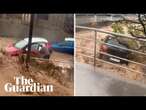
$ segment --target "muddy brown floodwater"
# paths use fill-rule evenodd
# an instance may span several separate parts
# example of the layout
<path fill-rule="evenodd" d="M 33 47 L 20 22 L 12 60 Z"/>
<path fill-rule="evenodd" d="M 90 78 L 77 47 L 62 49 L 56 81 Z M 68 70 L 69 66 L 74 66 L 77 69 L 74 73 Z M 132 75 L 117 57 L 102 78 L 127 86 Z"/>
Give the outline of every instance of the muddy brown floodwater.
<path fill-rule="evenodd" d="M 73 80 L 70 80 L 68 74 L 73 74 L 73 66 L 72 68 L 70 67 L 69 69 L 65 67 L 64 68 L 54 65 L 56 64 L 50 63 L 49 62 L 50 68 L 48 69 L 40 69 L 38 66 L 40 65 L 34 66 L 35 65 L 30 65 L 29 71 L 26 71 L 24 66 L 19 61 L 17 57 L 14 58 L 6 56 L 1 56 L 2 62 L 1 60 L 0 67 L 0 89 L 1 87 L 0 94 L 2 96 L 14 96 L 21 95 L 19 96 L 28 95 L 34 95 L 57 96 L 69 96 L 73 95 Z M 4 87 L 5 84 L 9 82 L 14 83 L 15 83 L 13 78 L 17 76 L 24 76 L 27 78 L 32 78 L 33 80 L 42 84 L 48 84 L 48 83 L 53 85 L 54 91 L 51 93 L 9 93 L 5 92 Z M 61 71 L 65 71 L 64 73 Z M 68 73 L 69 72 L 71 73 Z M 65 77 L 66 76 L 68 77 Z"/>
<path fill-rule="evenodd" d="M 48 65 L 44 65 L 39 63 L 37 64 L 39 61 L 33 62 L 34 64 L 36 63 L 36 65 L 30 65 L 29 71 L 26 71 L 26 69 L 24 65 L 22 64 L 21 63 L 18 57 L 12 57 L 4 55 L 1 50 L 0 55 L 0 96 L 42 96 L 72 96 L 74 93 L 73 71 L 73 56 L 56 52 L 53 52 L 51 56 L 50 61 L 49 60 L 45 62 Z M 42 84 L 48 84 L 48 83 L 53 85 L 54 91 L 51 93 L 23 93 L 5 92 L 4 87 L 5 84 L 9 82 L 11 83 L 15 83 L 14 81 L 14 77 L 17 76 L 23 76 L 27 78 L 31 78 L 36 82 L 38 82 Z M 4 48 L 8 43 L 9 42 L 14 42 L 14 40 L 13 39 L 0 37 L 0 49 L 4 49 Z M 66 63 L 61 63 L 64 62 Z"/>

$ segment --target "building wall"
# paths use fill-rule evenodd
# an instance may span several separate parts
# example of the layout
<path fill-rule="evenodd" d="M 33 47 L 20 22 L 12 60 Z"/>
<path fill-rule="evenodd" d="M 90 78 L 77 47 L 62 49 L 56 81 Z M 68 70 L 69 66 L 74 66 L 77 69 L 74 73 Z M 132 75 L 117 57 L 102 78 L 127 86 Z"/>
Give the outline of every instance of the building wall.
<path fill-rule="evenodd" d="M 67 14 L 48 14 L 48 20 L 38 19 L 36 15 L 35 19 L 34 24 L 33 36 L 44 37 L 48 39 L 48 41 L 53 42 L 57 40 L 58 41 L 65 39 L 63 38 L 71 35 L 64 31 L 64 23 L 66 19 L 67 16 L 70 16 Z M 0 17 L 0 36 L 13 37 L 20 39 L 24 38 L 24 37 L 28 36 L 29 26 L 29 19 L 28 21 L 24 21 L 22 20 L 26 20 L 21 18 L 21 14 L 1 14 Z"/>

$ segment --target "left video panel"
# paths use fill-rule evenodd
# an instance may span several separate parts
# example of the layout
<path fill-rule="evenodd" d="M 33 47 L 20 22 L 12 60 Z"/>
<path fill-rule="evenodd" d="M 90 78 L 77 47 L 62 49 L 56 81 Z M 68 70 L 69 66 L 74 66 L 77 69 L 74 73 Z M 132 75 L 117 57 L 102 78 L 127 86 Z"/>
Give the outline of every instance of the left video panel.
<path fill-rule="evenodd" d="M 74 94 L 74 14 L 0 14 L 0 96 L 73 96 Z"/>

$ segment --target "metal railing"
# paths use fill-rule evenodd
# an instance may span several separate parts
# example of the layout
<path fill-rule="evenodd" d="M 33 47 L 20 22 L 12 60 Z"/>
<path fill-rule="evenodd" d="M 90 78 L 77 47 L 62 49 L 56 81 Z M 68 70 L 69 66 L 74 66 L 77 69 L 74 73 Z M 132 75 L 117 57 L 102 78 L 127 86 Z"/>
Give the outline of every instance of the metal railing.
<path fill-rule="evenodd" d="M 119 47 L 121 46 L 114 45 L 107 43 L 106 43 L 102 41 L 97 39 L 97 32 L 106 34 L 110 35 L 114 35 L 112 37 L 116 36 L 120 37 L 124 37 L 126 38 L 135 40 L 140 41 L 146 42 L 146 39 L 141 39 L 134 37 L 122 34 L 120 34 L 112 32 L 102 30 L 95 28 L 88 27 L 82 26 L 76 26 L 76 28 L 81 29 L 87 30 L 94 31 L 94 39 L 85 38 L 81 38 L 76 36 L 76 39 L 90 40 L 94 40 L 94 50 L 92 50 L 93 56 L 89 55 L 86 55 L 82 53 L 76 53 L 79 55 L 91 58 L 93 58 L 94 67 L 96 67 L 96 60 L 98 60 L 105 63 L 111 64 L 115 66 L 117 66 L 121 68 L 123 68 L 130 71 L 139 73 L 143 74 L 142 72 L 138 71 L 136 71 L 127 67 L 125 67 L 121 65 L 110 62 L 99 58 L 97 58 L 97 53 L 107 55 L 105 56 L 110 56 L 115 58 L 129 62 L 145 67 L 146 67 L 146 64 L 145 64 L 131 60 L 124 58 L 119 57 L 111 54 L 99 51 L 97 51 L 96 43 L 97 45 L 97 43 L 102 44 L 103 44 L 114 47 L 122 49 L 128 51 L 135 53 L 136 53 L 146 56 L 146 53 L 145 53 L 135 50 L 127 48 Z M 91 49 L 85 47 L 77 46 L 76 47 L 76 48 L 87 49 L 87 51 L 90 51 L 91 53 Z"/>

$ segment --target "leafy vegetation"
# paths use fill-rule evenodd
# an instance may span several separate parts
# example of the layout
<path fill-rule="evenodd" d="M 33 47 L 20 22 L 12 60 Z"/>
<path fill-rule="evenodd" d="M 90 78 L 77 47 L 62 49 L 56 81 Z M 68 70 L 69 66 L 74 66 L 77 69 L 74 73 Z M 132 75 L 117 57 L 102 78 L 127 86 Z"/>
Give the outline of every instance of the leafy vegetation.
<path fill-rule="evenodd" d="M 117 33 L 121 33 L 124 34 L 124 30 L 121 23 L 119 22 L 114 22 L 111 27 L 112 27 L 113 31 L 113 32 Z"/>

